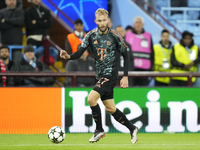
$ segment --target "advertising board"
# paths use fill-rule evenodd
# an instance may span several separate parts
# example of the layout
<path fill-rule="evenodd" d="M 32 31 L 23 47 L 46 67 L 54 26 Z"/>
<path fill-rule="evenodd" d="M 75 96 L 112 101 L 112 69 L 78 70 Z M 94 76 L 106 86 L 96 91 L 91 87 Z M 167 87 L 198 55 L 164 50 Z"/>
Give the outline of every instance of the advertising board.
<path fill-rule="evenodd" d="M 200 89 L 198 88 L 126 88 L 128 89 L 115 88 L 114 92 L 114 96 L 116 107 L 125 113 L 128 119 L 134 124 L 140 128 L 140 132 L 155 132 L 159 133 L 166 132 L 200 132 Z M 87 102 L 87 97 L 91 89 L 92 88 L 65 88 L 65 126 L 67 132 L 93 132 L 95 129 L 95 124 L 92 118 L 91 114 L 91 110 Z M 115 121 L 113 117 L 106 112 L 105 108 L 100 99 L 98 102 L 101 108 L 102 118 L 104 130 L 107 132 L 118 132 L 129 133 L 128 129 L 122 125 Z"/>

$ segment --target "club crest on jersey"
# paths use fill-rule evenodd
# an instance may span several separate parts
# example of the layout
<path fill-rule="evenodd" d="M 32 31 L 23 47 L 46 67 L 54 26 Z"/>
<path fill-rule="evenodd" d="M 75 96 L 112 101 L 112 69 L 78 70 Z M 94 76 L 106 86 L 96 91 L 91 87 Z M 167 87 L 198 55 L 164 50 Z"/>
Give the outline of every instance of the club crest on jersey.
<path fill-rule="evenodd" d="M 109 41 L 107 41 L 107 45 L 110 46 L 111 44 L 111 42 Z"/>
<path fill-rule="evenodd" d="M 93 44 L 98 44 L 97 40 L 95 40 Z"/>

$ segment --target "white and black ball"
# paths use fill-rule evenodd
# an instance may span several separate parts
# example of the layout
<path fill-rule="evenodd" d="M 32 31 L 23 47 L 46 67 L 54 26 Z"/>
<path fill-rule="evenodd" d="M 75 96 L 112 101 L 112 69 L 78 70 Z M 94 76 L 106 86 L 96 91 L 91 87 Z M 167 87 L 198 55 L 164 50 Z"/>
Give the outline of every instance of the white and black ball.
<path fill-rule="evenodd" d="M 64 129 L 59 126 L 55 126 L 51 128 L 48 133 L 48 137 L 51 142 L 56 143 L 61 143 L 65 138 L 65 133 Z"/>

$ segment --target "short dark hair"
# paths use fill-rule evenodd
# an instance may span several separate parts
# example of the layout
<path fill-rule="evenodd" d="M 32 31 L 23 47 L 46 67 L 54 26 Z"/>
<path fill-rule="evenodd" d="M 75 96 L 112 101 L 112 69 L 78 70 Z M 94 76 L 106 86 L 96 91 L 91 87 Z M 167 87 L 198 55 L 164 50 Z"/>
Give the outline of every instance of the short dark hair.
<path fill-rule="evenodd" d="M 165 29 L 163 29 L 161 33 L 161 35 L 164 33 L 168 33 L 169 35 L 169 31 Z"/>
<path fill-rule="evenodd" d="M 127 30 L 131 29 L 132 31 L 133 27 L 131 25 L 127 25 L 129 26 L 126 26 L 125 30 Z"/>
<path fill-rule="evenodd" d="M 83 23 L 81 19 L 76 19 L 74 23 L 74 25 L 80 24 L 83 25 Z"/>
<path fill-rule="evenodd" d="M 8 49 L 9 52 L 9 47 L 6 45 L 2 45 L 0 48 L 0 50 L 5 48 Z"/>
<path fill-rule="evenodd" d="M 34 46 L 33 48 L 32 44 L 29 44 L 25 46 L 24 49 L 24 53 L 29 52 L 34 52 Z"/>
<path fill-rule="evenodd" d="M 189 37 L 193 38 L 193 33 L 192 33 L 188 31 L 184 31 L 182 34 L 182 38 L 185 38 L 185 36 L 191 36 Z"/>

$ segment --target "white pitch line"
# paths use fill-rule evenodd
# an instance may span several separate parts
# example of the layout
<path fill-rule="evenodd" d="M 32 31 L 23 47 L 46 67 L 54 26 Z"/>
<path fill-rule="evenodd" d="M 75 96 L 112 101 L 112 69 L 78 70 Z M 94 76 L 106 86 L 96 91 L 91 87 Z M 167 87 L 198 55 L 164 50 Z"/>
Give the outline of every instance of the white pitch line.
<path fill-rule="evenodd" d="M 92 144 L 29 144 L 13 145 L 0 145 L 0 147 L 3 146 L 15 146 L 13 147 L 17 146 L 19 147 L 34 146 L 42 146 L 40 147 L 45 146 L 62 146 L 60 147 L 65 146 L 96 146 L 95 142 L 94 144 L 90 143 Z M 161 146 L 159 145 L 168 146 L 166 145 L 171 146 L 179 146 L 184 145 L 191 146 L 200 145 L 200 144 L 141 144 L 137 143 L 139 144 L 99 144 L 97 145 L 104 146 L 118 146 L 116 147 L 121 146 L 126 146 L 131 145 L 129 146 L 135 145 L 139 145 L 137 146 L 142 145 L 149 146 L 147 145 L 151 146 L 149 145 Z"/>

